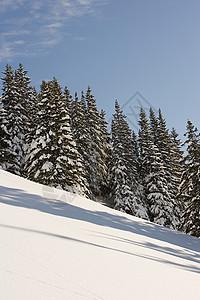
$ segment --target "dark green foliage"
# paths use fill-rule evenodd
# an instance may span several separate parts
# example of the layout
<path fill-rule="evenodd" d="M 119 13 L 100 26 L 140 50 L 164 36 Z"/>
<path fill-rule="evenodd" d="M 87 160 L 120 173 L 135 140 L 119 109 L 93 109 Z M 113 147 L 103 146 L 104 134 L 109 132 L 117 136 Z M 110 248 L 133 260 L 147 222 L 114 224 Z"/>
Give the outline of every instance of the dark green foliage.
<path fill-rule="evenodd" d="M 13 173 L 15 172 L 15 163 L 17 163 L 17 158 L 13 152 L 12 154 L 11 147 L 11 138 L 9 133 L 7 130 L 8 125 L 7 120 L 6 113 L 3 107 L 0 107 L 0 167 L 5 170 L 9 171 Z"/>
<path fill-rule="evenodd" d="M 200 237 L 200 135 L 190 120 L 188 119 L 186 135 L 185 133 L 186 139 L 185 143 L 187 146 L 187 154 L 185 158 L 186 167 L 183 173 L 181 180 L 180 190 L 179 194 L 179 198 L 183 203 L 184 207 L 183 216 L 179 229 L 186 233 L 188 233 L 195 236 Z"/>
<path fill-rule="evenodd" d="M 139 122 L 140 126 L 139 137 L 139 141 L 141 160 L 141 169 L 146 200 L 146 204 L 148 208 L 149 219 L 153 222 L 170 227 L 175 228 L 177 224 L 178 220 L 174 213 L 175 205 L 174 201 L 171 197 L 169 190 L 168 174 L 166 171 L 165 162 L 163 158 L 163 154 L 158 146 L 162 145 L 164 153 L 164 142 L 161 144 L 161 126 L 159 129 L 155 116 L 150 110 L 151 120 L 151 127 L 149 124 L 145 113 L 143 109 L 141 109 Z M 154 143 L 157 139 L 158 144 Z M 164 127 L 164 124 L 161 125 Z M 163 129 L 162 133 L 164 133 Z"/>
<path fill-rule="evenodd" d="M 67 107 L 69 114 L 71 111 L 71 107 L 73 99 L 73 98 L 70 93 L 70 92 L 67 87 L 65 87 L 64 92 L 64 101 Z"/>
<path fill-rule="evenodd" d="M 102 146 L 104 150 L 104 160 L 106 168 L 106 172 L 102 175 L 104 175 L 101 180 L 101 193 L 103 197 L 107 197 L 109 195 L 109 191 L 108 172 L 108 167 L 110 158 L 112 155 L 111 137 L 109 132 L 108 131 L 107 127 L 108 125 L 107 121 L 105 119 L 105 111 L 101 110 L 100 114 L 100 118 L 99 122 L 101 135 L 100 134 L 101 142 Z"/>
<path fill-rule="evenodd" d="M 18 69 L 14 73 L 11 67 L 7 65 L 6 67 L 6 71 L 2 73 L 6 76 L 2 78 L 3 82 L 3 87 L 2 102 L 4 110 L 4 126 L 6 126 L 6 131 L 8 134 L 11 154 L 9 162 L 9 170 L 12 170 L 12 172 L 19 175 L 23 173 L 24 159 L 24 150 L 25 136 L 27 132 L 28 114 L 27 105 L 30 98 L 31 91 L 30 82 L 30 78 L 26 76 L 27 72 L 24 69 L 22 65 L 20 64 Z M 4 167 L 8 170 L 6 166 Z"/>
<path fill-rule="evenodd" d="M 35 134 L 35 137 L 31 143 L 27 148 L 26 163 L 26 170 L 28 178 L 47 185 L 61 188 L 66 190 L 71 187 L 74 190 L 79 189 L 82 185 L 82 168 L 74 140 L 72 134 L 69 122 L 69 116 L 67 113 L 66 106 L 64 103 L 62 92 L 57 80 L 54 78 L 51 82 L 47 83 L 43 81 L 41 88 L 39 108 L 39 112 L 40 122 L 37 126 Z"/>
<path fill-rule="evenodd" d="M 88 167 L 89 169 L 87 173 L 89 178 L 87 178 L 89 185 L 91 191 L 94 196 L 101 196 L 102 179 L 106 176 L 107 169 L 106 166 L 106 155 L 104 145 L 102 144 L 101 133 L 100 122 L 100 118 L 98 110 L 96 105 L 96 101 L 91 93 L 90 87 L 89 86 L 86 94 L 87 112 L 87 124 L 89 137 L 88 144 L 88 148 L 89 160 Z"/>
<path fill-rule="evenodd" d="M 75 100 L 71 102 L 71 113 L 70 111 L 71 119 L 71 126 L 74 139 L 75 140 L 77 149 L 79 154 L 83 169 L 83 176 L 84 184 L 87 190 L 87 194 L 89 194 L 89 184 L 87 180 L 89 176 L 88 172 L 89 168 L 88 166 L 89 162 L 88 144 L 89 138 L 89 134 L 87 126 L 85 110 L 85 105 L 84 96 L 82 92 L 82 98 L 80 101 L 78 98 L 77 93 L 75 93 Z"/>
<path fill-rule="evenodd" d="M 137 155 L 134 151 L 133 143 L 131 135 L 131 131 L 119 106 L 118 102 L 116 100 L 115 107 L 115 113 L 113 116 L 112 126 L 111 128 L 113 147 L 112 159 L 111 159 L 109 171 L 109 176 L 111 187 L 111 196 L 114 202 L 115 209 L 121 210 L 133 215 L 144 218 L 148 218 L 145 208 L 144 203 L 142 203 L 141 196 L 138 186 L 137 159 Z"/>

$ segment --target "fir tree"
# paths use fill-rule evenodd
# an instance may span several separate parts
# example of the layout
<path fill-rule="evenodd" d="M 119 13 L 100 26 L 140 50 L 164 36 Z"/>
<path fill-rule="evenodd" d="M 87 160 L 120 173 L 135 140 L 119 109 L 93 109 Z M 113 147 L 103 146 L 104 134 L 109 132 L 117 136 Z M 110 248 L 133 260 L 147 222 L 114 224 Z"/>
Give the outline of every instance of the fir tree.
<path fill-rule="evenodd" d="M 6 71 L 2 73 L 6 76 L 2 78 L 3 82 L 3 88 L 2 101 L 6 119 L 3 126 L 6 126 L 6 132 L 8 133 L 11 153 L 9 164 L 9 168 L 11 168 L 14 173 L 19 175 L 22 174 L 24 162 L 24 150 L 23 152 L 25 135 L 27 127 L 26 128 L 27 120 L 27 95 L 26 88 L 28 88 L 29 81 L 24 80 L 25 76 L 22 65 L 16 71 L 14 77 L 13 71 L 11 67 L 7 65 L 6 67 Z"/>
<path fill-rule="evenodd" d="M 113 147 L 112 159 L 110 165 L 109 173 L 109 177 L 111 185 L 111 195 L 116 209 L 127 212 L 127 213 L 143 218 L 148 218 L 144 205 L 141 200 L 141 196 L 138 191 L 138 182 L 137 165 L 136 161 L 137 157 L 136 153 L 134 153 L 134 149 L 131 135 L 131 131 L 119 106 L 118 102 L 116 100 L 115 107 L 115 113 L 113 117 L 111 128 Z"/>
<path fill-rule="evenodd" d="M 72 95 L 70 93 L 69 88 L 68 90 L 67 85 L 64 89 L 64 101 L 67 107 L 67 108 L 69 115 L 71 111 L 71 107 L 73 99 Z"/>
<path fill-rule="evenodd" d="M 174 128 L 173 127 L 170 135 L 172 143 L 172 154 L 171 158 L 172 166 L 173 182 L 172 182 L 175 195 L 179 194 L 178 193 L 178 191 L 181 181 L 181 177 L 185 167 L 183 153 L 184 153 L 182 149 L 182 143 L 180 139 L 178 138 L 178 134 Z"/>
<path fill-rule="evenodd" d="M 159 138 L 158 134 L 159 128 L 158 130 L 159 124 L 159 123 L 154 111 L 150 106 L 150 113 L 149 111 L 150 121 L 150 128 L 152 133 L 153 143 L 158 146 L 158 142 Z"/>
<path fill-rule="evenodd" d="M 174 206 L 171 200 L 168 188 L 168 183 L 162 156 L 158 148 L 154 143 L 154 138 L 144 111 L 145 110 L 141 109 L 139 122 L 140 126 L 139 137 L 139 141 L 141 160 L 141 167 L 146 200 L 146 204 L 148 208 L 148 212 L 150 220 L 158 224 L 170 227 L 175 228 L 177 221 L 175 216 L 173 212 Z"/>
<path fill-rule="evenodd" d="M 15 171 L 15 167 L 14 162 L 18 161 L 17 160 L 17 159 L 14 155 L 11 150 L 11 138 L 8 131 L 7 130 L 8 125 L 7 122 L 6 113 L 3 107 L 0 107 L 0 167 L 5 170 L 9 171 L 13 173 Z"/>
<path fill-rule="evenodd" d="M 177 226 L 180 220 L 180 213 L 181 215 L 179 203 L 176 198 L 177 198 L 177 194 L 179 183 L 177 177 L 176 169 L 176 165 L 180 163 L 181 162 L 177 161 L 177 157 L 176 152 L 177 152 L 177 148 L 172 139 L 167 128 L 165 119 L 163 118 L 161 110 L 159 108 L 158 125 L 158 140 L 157 144 L 159 151 L 161 154 L 161 156 L 165 170 L 165 176 L 167 180 L 168 186 L 168 190 L 173 210 L 172 214 L 173 214 L 176 220 L 174 224 L 174 229 L 176 225 Z"/>
<path fill-rule="evenodd" d="M 24 148 L 26 136 L 29 132 L 29 128 L 33 126 L 29 122 L 30 114 L 29 109 L 30 103 L 32 99 L 33 93 L 33 89 L 29 82 L 31 82 L 30 77 L 27 76 L 28 71 L 24 69 L 23 65 L 21 64 L 20 63 L 18 68 L 15 72 L 15 82 L 17 90 L 18 98 L 18 105 L 17 109 L 20 114 L 22 123 L 20 129 L 21 138 L 21 142 L 22 143 L 17 146 L 21 149 L 19 151 L 20 155 L 19 158 L 21 166 L 21 175 L 23 174 L 24 162 Z"/>
<path fill-rule="evenodd" d="M 187 146 L 187 154 L 185 158 L 186 168 L 183 173 L 181 180 L 180 190 L 179 195 L 179 199 L 183 201 L 184 206 L 183 217 L 179 229 L 184 232 L 195 236 L 200 238 L 200 134 L 189 119 L 187 123 L 186 139 L 185 143 Z"/>
<path fill-rule="evenodd" d="M 69 121 L 69 117 L 63 97 L 61 88 L 56 79 L 54 78 L 51 82 L 47 83 L 43 81 L 41 88 L 39 108 L 39 112 L 40 122 L 37 127 L 34 140 L 31 143 L 29 147 L 27 147 L 26 166 L 26 170 L 28 175 L 28 178 L 47 185 L 61 188 L 67 190 L 71 188 L 74 191 L 82 186 L 82 168 L 77 150 L 75 142 L 74 142 Z"/>
<path fill-rule="evenodd" d="M 167 128 L 165 119 L 163 118 L 161 110 L 159 109 L 158 125 L 157 136 L 157 141 L 156 146 L 158 147 L 159 151 L 161 154 L 162 160 L 165 168 L 166 178 L 168 182 L 168 188 L 172 198 L 175 199 L 176 195 L 175 195 L 173 186 L 172 181 L 173 172 L 172 169 L 172 151 L 173 147 L 169 132 Z"/>
<path fill-rule="evenodd" d="M 87 178 L 89 185 L 91 191 L 94 197 L 101 196 L 101 192 L 102 180 L 106 174 L 106 166 L 105 162 L 106 158 L 105 150 L 102 144 L 101 136 L 100 119 L 98 110 L 96 105 L 96 101 L 91 93 L 90 87 L 89 86 L 86 94 L 87 110 L 87 123 L 89 136 L 88 145 L 88 151 L 89 161 L 88 165 L 89 169 L 88 174 L 88 178 Z"/>
<path fill-rule="evenodd" d="M 75 93 L 75 100 L 71 102 L 71 124 L 73 136 L 76 143 L 76 146 L 82 163 L 83 169 L 84 184 L 87 189 L 87 194 L 89 194 L 89 185 L 87 179 L 89 175 L 88 173 L 89 171 L 89 166 L 88 168 L 89 160 L 88 147 L 89 135 L 87 126 L 85 110 L 83 106 L 84 104 L 84 96 L 82 93 L 82 97 L 81 102 L 78 98 L 77 93 Z"/>
<path fill-rule="evenodd" d="M 108 124 L 106 120 L 105 119 L 105 111 L 103 110 L 101 110 L 100 115 L 100 123 L 101 141 L 102 145 L 105 155 L 104 159 L 106 167 L 106 172 L 104 175 L 104 176 L 101 181 L 101 193 L 103 197 L 107 197 L 109 195 L 109 191 L 108 172 L 108 167 L 110 158 L 112 154 L 111 138 L 110 133 L 107 128 Z"/>

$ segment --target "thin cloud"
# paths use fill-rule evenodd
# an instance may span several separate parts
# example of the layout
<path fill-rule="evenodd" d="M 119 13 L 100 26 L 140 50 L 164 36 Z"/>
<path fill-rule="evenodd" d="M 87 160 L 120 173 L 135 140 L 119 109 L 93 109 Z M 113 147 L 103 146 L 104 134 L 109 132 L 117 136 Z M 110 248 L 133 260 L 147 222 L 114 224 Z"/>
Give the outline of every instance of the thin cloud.
<path fill-rule="evenodd" d="M 78 0 L 78 2 L 82 5 L 90 5 L 92 1 L 90 0 Z"/>
<path fill-rule="evenodd" d="M 17 40 L 10 42 L 6 42 L 2 44 L 1 43 L 0 50 L 0 61 L 5 61 L 3 60 L 11 61 L 13 57 L 17 56 L 20 52 L 21 53 L 25 55 L 26 55 L 25 51 L 24 53 L 18 51 L 18 47 L 24 44 L 25 42 L 22 40 Z"/>
<path fill-rule="evenodd" d="M 1 6 L 0 12 L 1 14 L 4 13 L 8 10 L 16 10 L 24 4 L 25 0 L 0 0 L 0 8 Z"/>
<path fill-rule="evenodd" d="M 23 30 L 19 31 L 21 30 L 15 30 L 17 31 L 13 30 L 9 32 L 4 32 L 3 31 L 2 36 L 6 37 L 9 36 L 15 36 L 26 35 L 30 34 L 30 30 Z"/>
<path fill-rule="evenodd" d="M 62 42 L 62 40 L 68 36 L 66 28 L 72 18 L 78 18 L 84 15 L 92 14 L 99 9 L 99 5 L 96 0 L 46 0 L 42 1 L 10 0 L 0 0 L 1 11 L 0 13 L 1 17 L 0 36 L 0 61 L 13 58 L 22 54 L 27 53 L 34 55 L 41 53 Z M 84 40 L 84 37 L 71 37 L 75 40 Z M 22 37 L 22 38 L 17 41 L 16 36 Z M 14 12 L 10 13 L 12 9 Z"/>
<path fill-rule="evenodd" d="M 78 41 L 85 41 L 85 38 L 83 37 L 74 37 L 73 40 Z"/>

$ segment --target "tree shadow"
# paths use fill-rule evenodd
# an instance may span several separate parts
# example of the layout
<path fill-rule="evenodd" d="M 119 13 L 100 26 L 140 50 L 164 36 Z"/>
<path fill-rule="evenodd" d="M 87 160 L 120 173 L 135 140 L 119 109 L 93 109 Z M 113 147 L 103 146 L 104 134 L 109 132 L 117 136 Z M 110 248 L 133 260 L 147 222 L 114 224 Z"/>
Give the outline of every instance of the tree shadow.
<path fill-rule="evenodd" d="M 67 218 L 80 220 L 86 222 L 92 223 L 101 226 L 113 228 L 124 231 L 126 231 L 158 240 L 177 246 L 184 248 L 185 249 L 174 249 L 169 246 L 165 247 L 160 246 L 153 242 L 139 243 L 135 241 L 111 236 L 104 234 L 105 237 L 111 239 L 116 239 L 124 243 L 136 244 L 142 247 L 146 247 L 163 253 L 168 254 L 196 263 L 200 262 L 200 239 L 188 235 L 188 236 L 179 232 L 139 219 L 130 218 L 124 214 L 124 216 L 118 214 L 114 210 L 110 212 L 100 211 L 92 211 L 58 201 L 57 202 L 53 201 L 55 199 L 46 199 L 43 197 L 26 192 L 20 189 L 17 189 L 0 186 L 0 202 L 7 204 L 41 211 L 45 213 L 51 214 Z M 193 270 L 195 273 L 200 271 L 195 267 L 187 265 L 179 265 L 187 270 Z M 150 258 L 160 262 L 160 258 Z M 174 264 L 174 262 L 164 261 L 169 264 Z M 117 252 L 122 250 L 113 249 Z"/>
<path fill-rule="evenodd" d="M 53 233 L 46 232 L 37 230 L 19 227 L 15 226 L 11 226 L 3 224 L 0 224 L 0 227 L 16 230 L 29 232 L 37 234 L 49 236 L 66 240 L 94 247 L 105 249 L 111 251 L 113 251 L 128 255 L 145 259 L 157 262 L 171 265 L 179 268 L 188 271 L 196 273 L 200 273 L 200 269 L 193 265 L 191 265 L 180 263 L 157 257 L 143 254 L 140 254 L 120 249 L 103 245 L 82 240 L 79 239 L 66 236 Z M 133 243 L 146 248 L 148 243 L 137 243 L 133 242 Z M 160 249 L 158 250 L 165 253 L 165 249 L 166 248 L 155 245 Z M 154 246 L 149 248 L 154 249 Z M 160 248 L 164 249 L 164 251 L 163 252 Z M 154 244 L 151 245 L 155 246 Z"/>

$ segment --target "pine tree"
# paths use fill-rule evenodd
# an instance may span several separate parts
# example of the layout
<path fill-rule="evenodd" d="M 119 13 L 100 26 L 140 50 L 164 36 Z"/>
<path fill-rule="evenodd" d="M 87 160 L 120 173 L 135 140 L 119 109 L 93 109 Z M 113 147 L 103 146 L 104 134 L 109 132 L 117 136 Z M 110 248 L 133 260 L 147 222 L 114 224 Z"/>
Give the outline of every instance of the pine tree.
<path fill-rule="evenodd" d="M 184 206 L 183 217 L 179 229 L 184 232 L 195 236 L 200 238 L 200 135 L 190 120 L 188 120 L 187 125 L 187 130 L 185 135 L 187 139 L 186 139 L 185 143 L 187 146 L 187 154 L 185 158 L 186 168 L 183 173 L 181 180 L 180 190 L 179 195 L 179 199 L 183 201 Z"/>
<path fill-rule="evenodd" d="M 73 99 L 72 95 L 71 95 L 69 90 L 67 86 L 64 88 L 64 101 L 67 107 L 69 115 L 71 112 L 71 108 Z"/>
<path fill-rule="evenodd" d="M 106 157 L 102 143 L 101 137 L 100 120 L 99 113 L 96 105 L 96 101 L 91 93 L 90 87 L 89 86 L 86 94 L 87 110 L 87 122 L 89 137 L 88 146 L 89 162 L 88 166 L 89 168 L 88 175 L 89 177 L 87 178 L 89 185 L 91 191 L 95 198 L 96 197 L 101 196 L 101 191 L 102 179 L 106 174 L 106 167 L 105 163 Z"/>
<path fill-rule="evenodd" d="M 169 132 L 167 128 L 165 119 L 163 118 L 161 110 L 159 108 L 158 127 L 157 136 L 158 136 L 156 145 L 158 148 L 162 158 L 165 169 L 166 176 L 168 183 L 168 187 L 169 191 L 171 194 L 171 198 L 175 199 L 176 196 L 174 192 L 174 188 L 172 182 L 173 171 L 172 168 L 172 158 L 173 152 L 172 154 L 173 147 Z"/>
<path fill-rule="evenodd" d="M 173 212 L 174 208 L 173 204 L 171 201 L 169 192 L 168 187 L 168 183 L 162 156 L 158 148 L 154 143 L 154 137 L 151 130 L 145 113 L 143 109 L 141 109 L 139 122 L 140 126 L 139 137 L 139 141 L 141 160 L 141 167 L 146 200 L 146 204 L 148 208 L 148 212 L 150 220 L 158 224 L 170 227 L 175 228 L 177 222 Z M 152 123 L 151 126 L 152 129 Z"/>
<path fill-rule="evenodd" d="M 24 155 L 25 156 L 24 159 L 27 160 L 27 154 L 30 150 L 29 148 L 31 144 L 34 140 L 36 135 L 36 133 L 38 126 L 41 122 L 40 115 L 40 96 L 37 92 L 35 88 L 33 88 L 33 91 L 30 99 L 27 106 L 28 114 L 27 131 L 25 136 Z M 27 171 L 27 162 L 26 165 L 23 171 L 23 176 L 26 177 L 31 175 L 29 174 L 28 176 Z"/>
<path fill-rule="evenodd" d="M 172 143 L 172 157 L 171 155 L 172 166 L 173 182 L 172 182 L 175 195 L 179 194 L 178 193 L 178 191 L 181 181 L 181 177 L 185 167 L 184 163 L 183 150 L 181 149 L 182 145 L 182 143 L 180 139 L 178 138 L 178 134 L 174 128 L 173 127 L 170 135 Z"/>
<path fill-rule="evenodd" d="M 23 172 L 24 156 L 23 148 L 24 146 L 24 139 L 26 128 L 27 115 L 26 104 L 26 98 L 23 92 L 22 85 L 21 83 L 23 75 L 21 72 L 22 66 L 15 72 L 15 77 L 11 67 L 8 64 L 6 67 L 6 71 L 2 73 L 6 76 L 2 78 L 3 82 L 3 89 L 2 100 L 3 106 L 5 113 L 5 118 L 4 126 L 6 126 L 6 132 L 8 133 L 9 139 L 10 149 L 12 154 L 9 161 L 9 168 L 15 174 L 19 175 Z M 8 168 L 5 166 L 6 170 Z"/>
<path fill-rule="evenodd" d="M 159 151 L 161 154 L 162 159 L 165 170 L 165 175 L 167 180 L 168 186 L 168 190 L 170 197 L 170 199 L 173 209 L 172 215 L 175 217 L 174 229 L 176 227 L 180 221 L 180 213 L 181 215 L 179 203 L 176 198 L 177 198 L 177 193 L 179 184 L 177 179 L 176 176 L 176 164 L 180 163 L 176 160 L 176 154 L 177 148 L 174 143 L 174 142 L 171 137 L 167 128 L 165 119 L 163 118 L 161 110 L 159 108 L 158 125 L 158 140 L 157 144 Z"/>
<path fill-rule="evenodd" d="M 136 153 L 134 153 L 134 149 L 131 135 L 131 131 L 119 106 L 118 102 L 116 100 L 115 107 L 115 113 L 113 117 L 111 128 L 113 147 L 112 159 L 110 165 L 109 174 L 109 178 L 111 185 L 111 196 L 114 202 L 115 209 L 120 210 L 139 217 L 144 218 L 148 218 L 146 211 L 142 202 L 140 198 L 141 196 L 138 192 L 138 179 L 136 157 Z"/>
<path fill-rule="evenodd" d="M 71 122 L 72 132 L 80 158 L 83 168 L 83 170 L 84 184 L 87 190 L 87 194 L 89 195 L 89 185 L 87 179 L 89 176 L 88 171 L 89 173 L 89 169 L 88 165 L 89 163 L 88 144 L 89 138 L 89 134 L 87 126 L 85 110 L 83 104 L 84 106 L 84 96 L 82 92 L 82 98 L 80 101 L 78 98 L 77 91 L 75 94 L 75 100 L 71 102 Z"/>
<path fill-rule="evenodd" d="M 133 149 L 135 150 L 133 150 L 137 158 L 139 159 L 139 150 L 137 137 L 134 131 L 132 131 L 132 139 Z"/>
<path fill-rule="evenodd" d="M 61 188 L 67 190 L 72 189 L 73 191 L 82 188 L 82 168 L 77 150 L 75 142 L 74 142 L 69 121 L 69 117 L 63 97 L 60 85 L 59 85 L 57 80 L 54 78 L 51 82 L 47 83 L 43 81 L 41 88 L 39 108 L 39 112 L 40 122 L 37 127 L 35 135 L 35 139 L 31 142 L 30 147 L 27 147 L 26 164 L 26 171 L 28 175 L 28 178 L 47 185 Z"/>
<path fill-rule="evenodd" d="M 150 115 L 149 119 L 150 117 L 150 127 L 152 134 L 153 139 L 153 143 L 158 146 L 158 142 L 159 138 L 158 134 L 159 128 L 158 130 L 159 124 L 159 123 L 154 111 L 150 106 L 149 117 Z"/>
<path fill-rule="evenodd" d="M 11 138 L 8 131 L 7 130 L 7 126 L 8 128 L 6 113 L 3 107 L 0 107 L 0 168 L 1 168 L 8 171 L 13 172 L 15 171 L 15 167 L 14 162 L 18 161 L 17 160 L 17 159 L 14 155 L 11 150 Z"/>
<path fill-rule="evenodd" d="M 30 102 L 32 98 L 33 89 L 29 82 L 31 82 L 30 77 L 27 76 L 28 71 L 23 69 L 25 68 L 20 63 L 18 68 L 15 72 L 15 80 L 17 91 L 18 96 L 18 100 L 17 109 L 19 114 L 20 112 L 21 122 L 21 126 L 19 126 L 19 129 L 21 142 L 19 138 L 18 150 L 19 148 L 18 154 L 19 152 L 18 158 L 20 162 L 20 172 L 21 176 L 23 174 L 25 154 L 24 156 L 24 149 L 26 136 L 29 130 L 30 125 L 29 122 L 28 108 L 30 104 Z"/>
<path fill-rule="evenodd" d="M 110 158 L 112 154 L 111 138 L 110 133 L 107 128 L 108 124 L 106 120 L 105 119 L 105 111 L 103 110 L 101 110 L 100 115 L 100 123 L 101 141 L 102 146 L 105 154 L 104 159 L 106 167 L 106 171 L 101 181 L 101 193 L 103 197 L 108 197 L 109 193 L 108 171 L 108 167 Z"/>

